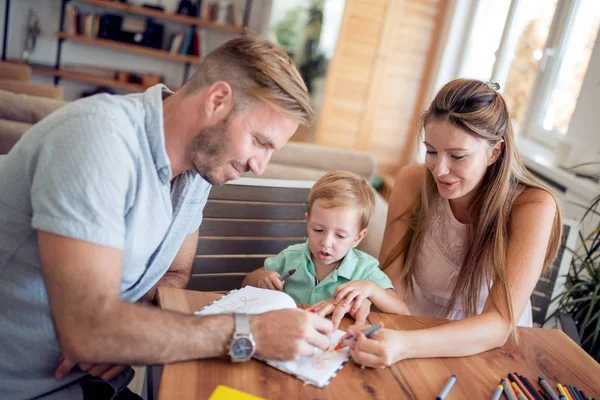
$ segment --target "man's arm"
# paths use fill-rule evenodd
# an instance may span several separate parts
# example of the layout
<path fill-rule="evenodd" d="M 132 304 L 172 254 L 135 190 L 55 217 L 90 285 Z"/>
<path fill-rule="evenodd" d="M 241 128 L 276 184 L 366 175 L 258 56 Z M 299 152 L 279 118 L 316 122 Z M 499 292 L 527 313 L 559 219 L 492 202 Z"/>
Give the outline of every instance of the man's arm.
<path fill-rule="evenodd" d="M 143 365 L 147 364 L 172 362 L 223 355 L 233 333 L 234 324 L 232 315 L 223 315 L 202 317 L 161 310 L 141 304 L 126 303 L 118 299 L 121 273 L 121 252 L 113 248 L 73 239 L 38 230 L 38 241 L 41 264 L 49 299 L 50 307 L 58 338 L 65 358 L 74 363 Z M 310 313 L 294 309 L 276 311 L 250 317 L 250 324 L 257 346 L 257 354 L 267 358 L 289 359 L 313 353 L 313 345 L 325 350 L 329 344 L 328 336 L 332 328 L 331 322 Z"/>
<path fill-rule="evenodd" d="M 195 258 L 198 241 L 198 229 L 196 231 L 187 236 L 183 242 L 181 247 L 167 272 L 165 274 L 153 288 L 144 296 L 144 300 L 150 302 L 154 302 L 156 297 L 157 286 L 177 288 L 185 289 L 190 279 L 193 262 Z"/>

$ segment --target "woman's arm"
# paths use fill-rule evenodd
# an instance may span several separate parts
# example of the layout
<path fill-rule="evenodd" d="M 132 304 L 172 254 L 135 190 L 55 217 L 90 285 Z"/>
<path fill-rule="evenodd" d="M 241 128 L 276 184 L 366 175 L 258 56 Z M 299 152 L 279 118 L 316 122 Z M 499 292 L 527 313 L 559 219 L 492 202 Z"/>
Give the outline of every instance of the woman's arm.
<path fill-rule="evenodd" d="M 373 335 L 371 339 L 359 338 L 354 345 L 353 356 L 357 363 L 372 362 L 366 365 L 381 366 L 384 361 L 393 363 L 406 358 L 467 356 L 502 346 L 510 335 L 511 329 L 508 319 L 508 307 L 501 282 L 495 282 L 481 314 L 432 328 L 414 331 L 390 331 Z M 556 204 L 551 195 L 540 189 L 528 189 L 521 194 L 513 207 L 510 218 L 510 241 L 506 252 L 507 264 L 506 274 L 511 295 L 513 312 L 517 321 L 522 314 L 541 274 L 556 211 Z"/>
<path fill-rule="evenodd" d="M 380 265 L 384 264 L 393 249 L 406 233 L 408 228 L 408 220 L 406 219 L 411 215 L 405 215 L 407 218 L 398 219 L 404 214 L 410 211 L 418 199 L 422 182 L 425 180 L 426 168 L 423 164 L 413 164 L 401 168 L 396 177 L 396 180 L 390 197 L 386 222 L 386 227 L 379 256 Z M 401 279 L 401 271 L 404 264 L 404 255 L 403 254 L 383 271 L 388 275 L 400 297 L 404 297 L 404 285 Z"/>
<path fill-rule="evenodd" d="M 384 289 L 378 286 L 377 288 L 372 296 L 369 297 L 369 299 L 377 308 L 380 312 L 388 313 L 410 315 L 410 312 L 404 301 L 401 299 L 393 289 Z M 360 307 L 356 307 L 357 310 Z"/>

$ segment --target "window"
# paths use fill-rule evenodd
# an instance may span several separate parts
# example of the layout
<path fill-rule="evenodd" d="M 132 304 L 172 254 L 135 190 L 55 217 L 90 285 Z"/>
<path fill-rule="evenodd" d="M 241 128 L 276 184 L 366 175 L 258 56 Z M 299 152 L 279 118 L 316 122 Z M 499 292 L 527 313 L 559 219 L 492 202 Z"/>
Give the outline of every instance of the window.
<path fill-rule="evenodd" d="M 464 34 L 464 48 L 457 61 L 457 76 L 498 82 L 512 116 L 516 134 L 527 136 L 551 147 L 567 133 L 570 122 L 597 37 L 600 23 L 600 0 L 504 0 L 498 1 L 472 0 L 470 12 L 464 18 L 469 27 Z M 454 25 L 461 23 L 455 20 Z"/>

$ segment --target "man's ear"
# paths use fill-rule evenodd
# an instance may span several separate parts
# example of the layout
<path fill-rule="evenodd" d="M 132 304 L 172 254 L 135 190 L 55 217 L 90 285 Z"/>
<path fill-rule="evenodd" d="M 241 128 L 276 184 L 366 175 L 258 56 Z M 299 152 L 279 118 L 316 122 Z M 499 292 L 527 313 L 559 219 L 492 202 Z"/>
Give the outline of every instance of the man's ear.
<path fill-rule="evenodd" d="M 491 148 L 490 154 L 488 160 L 488 166 L 489 166 L 495 163 L 502 153 L 504 149 L 505 143 L 503 139 L 501 139 L 496 142 Z"/>
<path fill-rule="evenodd" d="M 368 231 L 367 228 L 365 228 L 359 232 L 352 245 L 353 248 L 356 248 L 360 243 L 366 235 Z"/>
<path fill-rule="evenodd" d="M 212 119 L 220 120 L 228 115 L 233 107 L 233 91 L 229 83 L 222 81 L 218 81 L 209 86 L 206 96 L 205 111 L 207 116 Z"/>

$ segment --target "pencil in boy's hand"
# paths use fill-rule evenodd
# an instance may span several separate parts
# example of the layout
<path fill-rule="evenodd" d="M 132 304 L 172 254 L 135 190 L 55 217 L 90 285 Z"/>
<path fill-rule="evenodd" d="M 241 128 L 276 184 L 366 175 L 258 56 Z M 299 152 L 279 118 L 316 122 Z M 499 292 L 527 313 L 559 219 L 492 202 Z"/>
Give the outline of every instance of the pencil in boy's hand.
<path fill-rule="evenodd" d="M 281 274 L 280 279 L 283 283 L 284 282 L 293 275 L 296 271 L 296 269 L 290 269 L 282 275 Z"/>
<path fill-rule="evenodd" d="M 384 323 L 381 321 L 378 323 L 366 328 L 361 331 L 366 337 L 369 337 L 374 333 L 380 329 L 385 328 Z M 345 340 L 349 340 L 349 338 L 343 339 L 345 338 L 342 338 L 335 347 L 333 351 L 337 351 L 347 346 L 342 343 Z"/>

